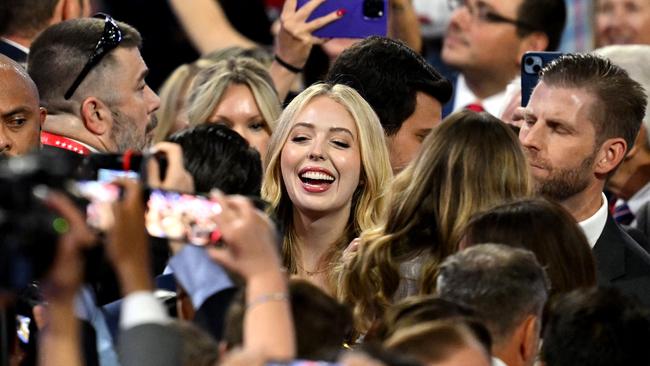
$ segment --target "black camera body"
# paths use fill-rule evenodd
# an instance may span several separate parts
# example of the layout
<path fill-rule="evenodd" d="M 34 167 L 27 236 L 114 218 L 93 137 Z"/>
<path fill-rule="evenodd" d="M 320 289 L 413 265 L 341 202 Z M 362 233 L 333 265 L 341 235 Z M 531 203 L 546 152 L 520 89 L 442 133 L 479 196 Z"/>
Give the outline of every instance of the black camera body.
<path fill-rule="evenodd" d="M 44 153 L 6 159 L 0 162 L 0 290 L 13 291 L 23 288 L 32 281 L 41 277 L 49 270 L 56 254 L 59 233 L 65 224 L 59 216 L 45 205 L 40 198 L 47 189 L 65 190 L 73 171 L 71 165 L 59 156 L 55 156 Z"/>

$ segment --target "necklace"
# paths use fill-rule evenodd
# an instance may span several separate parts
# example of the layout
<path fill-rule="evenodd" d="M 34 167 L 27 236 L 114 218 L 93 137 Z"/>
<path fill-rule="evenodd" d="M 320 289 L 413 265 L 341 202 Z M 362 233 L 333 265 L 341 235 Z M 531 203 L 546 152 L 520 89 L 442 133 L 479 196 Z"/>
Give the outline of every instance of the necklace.
<path fill-rule="evenodd" d="M 319 274 L 321 274 L 327 271 L 327 268 L 321 269 L 317 269 L 313 271 L 309 271 L 302 267 L 299 262 L 296 261 L 296 267 L 297 267 L 299 271 L 303 272 L 306 276 L 311 277 L 313 277 Z"/>

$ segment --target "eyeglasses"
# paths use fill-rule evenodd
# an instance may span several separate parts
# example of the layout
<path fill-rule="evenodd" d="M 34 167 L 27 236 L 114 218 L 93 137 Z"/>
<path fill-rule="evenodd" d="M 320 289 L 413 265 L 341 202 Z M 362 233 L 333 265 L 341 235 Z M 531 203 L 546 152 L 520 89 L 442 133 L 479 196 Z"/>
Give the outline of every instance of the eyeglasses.
<path fill-rule="evenodd" d="M 472 16 L 481 22 L 490 23 L 505 23 L 514 25 L 517 27 L 530 30 L 535 30 L 538 28 L 516 19 L 510 19 L 494 12 L 483 2 L 474 3 L 470 0 L 448 0 L 448 6 L 453 11 L 461 7 L 465 7 Z"/>
<path fill-rule="evenodd" d="M 103 13 L 99 13 L 93 16 L 96 18 L 103 18 L 105 22 L 102 34 L 96 45 L 92 54 L 83 68 L 70 87 L 66 92 L 64 96 L 66 100 L 70 99 L 81 83 L 89 73 L 103 58 L 107 54 L 118 46 L 123 39 L 121 30 L 113 18 L 109 15 Z"/>

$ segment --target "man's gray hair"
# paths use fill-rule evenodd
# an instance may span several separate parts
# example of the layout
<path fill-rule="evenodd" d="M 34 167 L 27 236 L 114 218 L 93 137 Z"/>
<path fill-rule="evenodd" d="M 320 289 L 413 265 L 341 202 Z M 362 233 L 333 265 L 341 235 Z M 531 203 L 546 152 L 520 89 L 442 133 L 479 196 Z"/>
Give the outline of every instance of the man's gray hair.
<path fill-rule="evenodd" d="M 441 264 L 437 281 L 438 295 L 442 298 L 474 308 L 485 323 L 497 344 L 507 340 L 520 322 L 528 315 L 540 316 L 548 296 L 548 280 L 544 270 L 531 251 L 498 244 L 482 244 L 468 248 L 449 257 Z"/>

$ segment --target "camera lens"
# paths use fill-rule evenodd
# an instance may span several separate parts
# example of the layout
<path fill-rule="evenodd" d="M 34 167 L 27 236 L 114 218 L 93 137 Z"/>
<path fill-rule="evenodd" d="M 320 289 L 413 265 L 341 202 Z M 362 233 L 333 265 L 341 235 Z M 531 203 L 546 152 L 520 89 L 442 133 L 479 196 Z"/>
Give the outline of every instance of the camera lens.
<path fill-rule="evenodd" d="M 369 18 L 379 18 L 383 17 L 384 13 L 384 0 L 365 0 L 363 3 L 363 13 L 364 17 Z"/>
<path fill-rule="evenodd" d="M 532 65 L 534 63 L 534 59 L 531 57 L 527 57 L 525 60 L 525 64 L 528 65 Z"/>

